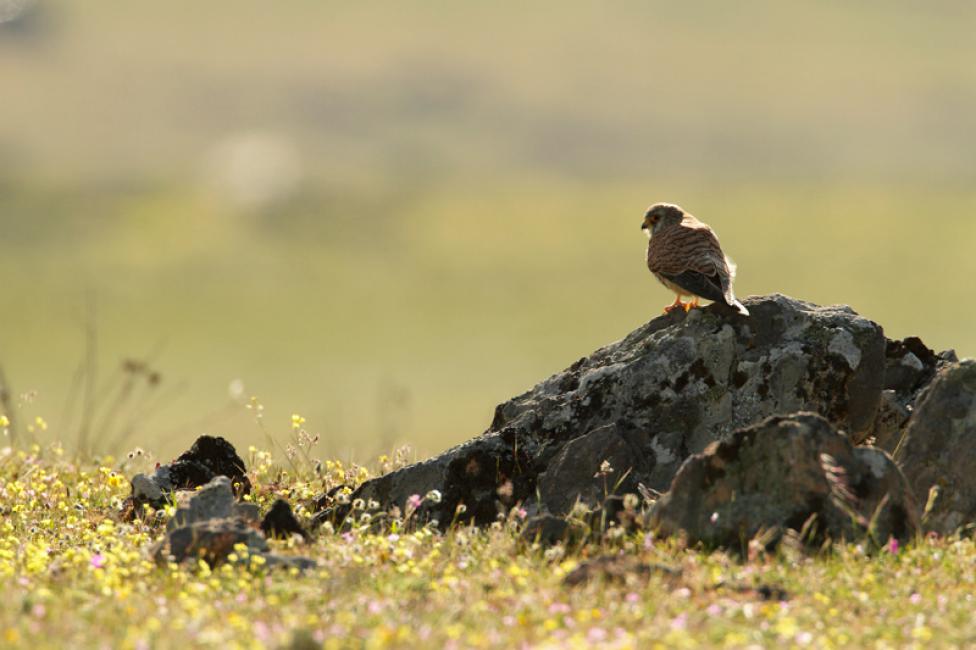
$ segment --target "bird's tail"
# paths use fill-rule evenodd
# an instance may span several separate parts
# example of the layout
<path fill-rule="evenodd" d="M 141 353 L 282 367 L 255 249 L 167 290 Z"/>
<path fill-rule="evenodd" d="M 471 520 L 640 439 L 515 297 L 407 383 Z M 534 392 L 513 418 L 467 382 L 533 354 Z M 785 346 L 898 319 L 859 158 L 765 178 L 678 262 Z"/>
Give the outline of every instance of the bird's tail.
<path fill-rule="evenodd" d="M 744 316 L 748 316 L 751 314 L 748 310 L 739 300 L 732 296 L 729 301 L 729 305 L 733 308 L 737 310 L 738 313 Z"/>

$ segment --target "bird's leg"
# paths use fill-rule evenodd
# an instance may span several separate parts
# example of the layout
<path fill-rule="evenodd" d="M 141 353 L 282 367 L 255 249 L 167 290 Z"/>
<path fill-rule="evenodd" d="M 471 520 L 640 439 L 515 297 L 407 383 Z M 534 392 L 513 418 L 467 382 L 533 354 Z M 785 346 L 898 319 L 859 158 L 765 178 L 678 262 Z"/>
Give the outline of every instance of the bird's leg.
<path fill-rule="evenodd" d="M 684 307 L 686 312 L 690 311 L 693 308 L 698 308 L 700 299 L 698 296 L 694 296 L 691 302 L 687 303 Z"/>
<path fill-rule="evenodd" d="M 664 313 L 667 314 L 677 309 L 686 309 L 685 304 L 681 300 L 681 295 L 676 293 L 676 298 L 674 302 L 670 305 L 664 309 Z"/>

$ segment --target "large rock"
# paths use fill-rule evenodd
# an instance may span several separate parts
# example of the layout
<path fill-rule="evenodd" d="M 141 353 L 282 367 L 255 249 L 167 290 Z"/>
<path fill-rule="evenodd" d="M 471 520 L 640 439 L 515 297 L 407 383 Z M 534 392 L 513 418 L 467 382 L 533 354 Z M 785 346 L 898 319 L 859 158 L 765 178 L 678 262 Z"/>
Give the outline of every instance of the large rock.
<path fill-rule="evenodd" d="M 418 515 L 449 523 L 462 503 L 466 509 L 460 518 L 486 524 L 515 503 L 524 503 L 529 510 L 563 515 L 577 499 L 590 502 L 603 495 L 605 482 L 630 491 L 639 483 L 653 490 L 666 490 L 684 460 L 735 430 L 776 414 L 807 410 L 821 413 L 837 427 L 860 439 L 873 430 L 884 381 L 886 342 L 880 327 L 845 307 L 820 307 L 778 295 L 747 299 L 750 317 L 736 315 L 719 305 L 658 317 L 618 342 L 601 349 L 497 408 L 492 424 L 484 434 L 437 457 L 364 483 L 354 496 L 402 508 L 408 497 L 439 489 L 442 500 L 425 502 Z M 347 507 L 323 498 L 319 520 L 342 518 Z M 597 476 L 605 459 L 614 468 L 611 477 Z"/>
<path fill-rule="evenodd" d="M 217 476 L 227 477 L 237 495 L 250 493 L 251 485 L 246 473 L 246 466 L 231 443 L 221 437 L 203 435 L 198 438 L 190 448 L 171 463 L 159 466 L 151 475 L 137 474 L 131 480 L 132 491 L 123 506 L 121 516 L 127 521 L 142 515 L 144 504 L 156 509 L 163 507 L 175 492 L 204 486 Z"/>
<path fill-rule="evenodd" d="M 878 412 L 873 426 L 867 437 L 857 436 L 854 440 L 859 443 L 868 440 L 874 445 L 890 453 L 894 453 L 920 396 L 939 370 L 958 361 L 953 350 L 945 351 L 937 354 L 916 337 L 910 337 L 902 340 L 887 342 L 885 358 L 884 385 Z"/>
<path fill-rule="evenodd" d="M 315 567 L 316 561 L 306 558 L 271 553 L 266 537 L 260 530 L 256 507 L 251 504 L 241 504 L 236 502 L 231 480 L 224 476 L 218 476 L 187 497 L 168 523 L 164 537 L 155 544 L 151 552 L 157 563 L 174 562 L 178 563 L 204 561 L 211 566 L 216 566 L 230 559 L 240 562 L 255 563 L 255 558 L 260 558 L 259 563 L 266 567 L 284 566 L 305 569 Z"/>
<path fill-rule="evenodd" d="M 906 480 L 889 456 L 880 450 L 868 447 L 856 448 L 825 419 L 811 412 L 793 415 L 774 417 L 735 433 L 727 440 L 711 444 L 705 451 L 690 458 L 681 468 L 667 493 L 656 502 L 650 513 L 650 525 L 665 535 L 681 533 L 691 541 L 713 546 L 744 548 L 757 535 L 769 543 L 775 543 L 789 529 L 806 532 L 810 537 L 804 541 L 855 540 L 867 535 L 880 544 L 893 538 L 905 543 L 917 533 L 916 505 Z"/>
<path fill-rule="evenodd" d="M 934 487 L 937 491 L 934 502 L 923 523 L 927 530 L 948 534 L 976 523 L 976 361 L 966 360 L 943 368 L 921 397 L 894 457 L 913 486 L 917 502 L 924 508 Z"/>
<path fill-rule="evenodd" d="M 232 488 L 230 480 L 224 476 L 218 476 L 197 491 L 190 492 L 186 491 L 181 492 L 176 503 L 183 502 L 166 525 L 168 532 L 181 527 L 212 519 L 237 518 L 247 523 L 259 521 L 259 516 L 257 505 L 237 503 Z"/>

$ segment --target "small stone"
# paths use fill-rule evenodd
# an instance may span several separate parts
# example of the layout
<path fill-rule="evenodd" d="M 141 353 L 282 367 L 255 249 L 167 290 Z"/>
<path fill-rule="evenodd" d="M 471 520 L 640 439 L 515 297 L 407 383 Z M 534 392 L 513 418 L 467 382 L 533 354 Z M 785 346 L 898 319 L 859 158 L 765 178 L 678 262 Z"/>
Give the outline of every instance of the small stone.
<path fill-rule="evenodd" d="M 288 502 L 282 499 L 277 499 L 261 522 L 260 528 L 267 537 L 285 539 L 293 535 L 297 535 L 304 539 L 309 539 L 309 534 L 295 516 Z"/>

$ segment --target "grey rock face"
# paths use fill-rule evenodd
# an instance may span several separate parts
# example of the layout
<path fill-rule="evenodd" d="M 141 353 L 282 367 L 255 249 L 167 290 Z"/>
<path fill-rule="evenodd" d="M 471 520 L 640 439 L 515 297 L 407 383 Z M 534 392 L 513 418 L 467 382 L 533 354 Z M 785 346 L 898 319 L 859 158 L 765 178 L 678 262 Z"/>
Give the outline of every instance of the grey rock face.
<path fill-rule="evenodd" d="M 250 561 L 255 557 L 262 557 L 266 567 L 286 566 L 304 569 L 315 565 L 314 561 L 306 558 L 276 555 L 270 552 L 266 538 L 258 528 L 259 522 L 255 505 L 236 503 L 231 480 L 224 476 L 218 476 L 197 491 L 180 498 L 184 501 L 167 525 L 167 532 L 163 539 L 154 546 L 152 553 L 157 562 L 162 563 L 171 560 L 177 563 L 202 559 L 213 567 L 227 560 L 237 544 L 242 544 L 248 549 L 247 558 L 239 558 L 239 561 Z"/>
<path fill-rule="evenodd" d="M 859 439 L 872 433 L 884 384 L 886 341 L 880 327 L 844 307 L 819 307 L 778 294 L 746 300 L 751 316 L 744 318 L 716 305 L 655 318 L 620 341 L 599 350 L 497 408 L 490 428 L 481 436 L 431 459 L 364 483 L 355 496 L 402 508 L 407 498 L 437 488 L 444 496 L 439 504 L 425 504 L 418 515 L 449 524 L 461 503 L 467 509 L 460 519 L 485 524 L 516 503 L 523 503 L 533 513 L 563 513 L 579 498 L 588 502 L 603 494 L 603 481 L 593 479 L 605 459 L 614 467 L 611 483 L 626 475 L 624 489 L 631 490 L 638 482 L 658 492 L 667 489 L 684 460 L 734 431 L 772 415 L 806 410 L 818 412 L 839 428 Z M 323 498 L 319 520 L 342 519 L 344 508 Z"/>
<path fill-rule="evenodd" d="M 234 517 L 247 522 L 256 520 L 255 513 L 256 507 L 252 504 L 237 504 L 230 479 L 224 476 L 218 476 L 195 492 L 178 492 L 177 502 L 183 502 L 182 506 L 177 509 L 174 515 L 167 524 L 167 530 L 171 531 L 179 527 L 188 526 L 201 521 Z"/>
<path fill-rule="evenodd" d="M 174 492 L 203 486 L 217 476 L 228 477 L 235 492 L 240 495 L 249 493 L 251 486 L 246 474 L 245 464 L 231 444 L 223 438 L 205 435 L 199 437 L 190 448 L 171 463 L 160 466 L 150 475 L 138 474 L 131 479 L 132 493 L 126 500 L 121 515 L 124 520 L 130 520 L 141 515 L 144 504 L 156 509 L 160 509 Z"/>
<path fill-rule="evenodd" d="M 810 541 L 858 539 L 868 534 L 879 544 L 893 537 L 904 543 L 917 533 L 916 505 L 907 482 L 887 453 L 873 448 L 856 448 L 825 419 L 816 414 L 804 413 L 774 418 L 742 430 L 689 459 L 678 472 L 669 492 L 656 502 L 650 513 L 650 525 L 666 535 L 682 533 L 692 542 L 701 542 L 707 545 L 744 548 L 758 534 L 770 543 L 777 542 L 786 529 L 807 530 Z"/>
<path fill-rule="evenodd" d="M 924 507 L 933 487 L 938 489 L 938 495 L 924 522 L 925 529 L 948 535 L 963 527 L 976 523 L 976 361 L 965 360 L 942 369 L 931 384 L 919 398 L 918 406 L 910 421 L 895 455 L 896 460 L 913 486 L 917 503 Z"/>

